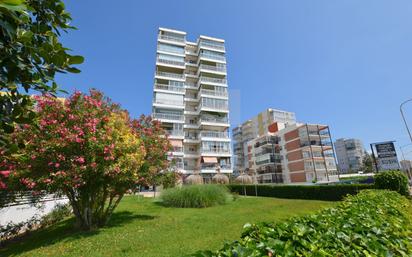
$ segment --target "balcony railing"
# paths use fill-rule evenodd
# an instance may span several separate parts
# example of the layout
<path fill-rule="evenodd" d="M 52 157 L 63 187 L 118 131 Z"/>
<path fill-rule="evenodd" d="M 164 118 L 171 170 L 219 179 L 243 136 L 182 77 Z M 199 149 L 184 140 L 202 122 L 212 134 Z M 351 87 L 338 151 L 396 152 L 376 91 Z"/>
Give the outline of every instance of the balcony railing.
<path fill-rule="evenodd" d="M 201 131 L 200 136 L 201 134 L 201 137 L 218 138 L 229 138 L 229 136 L 227 132 L 211 131 Z"/>
<path fill-rule="evenodd" d="M 187 71 L 186 69 L 185 73 L 186 75 L 197 76 L 197 73 L 193 71 Z"/>
<path fill-rule="evenodd" d="M 227 80 L 225 79 L 213 78 L 201 76 L 200 78 L 200 82 L 206 82 L 206 83 L 208 82 L 213 83 L 226 84 L 227 82 Z"/>
<path fill-rule="evenodd" d="M 216 55 L 205 53 L 201 53 L 200 56 L 201 57 L 214 60 L 222 61 L 226 61 L 226 60 L 225 56 L 220 55 Z"/>
<path fill-rule="evenodd" d="M 209 102 L 205 103 L 206 102 L 201 102 L 201 107 L 214 109 L 223 110 L 228 110 L 228 104 L 226 103 L 213 102 Z"/>
<path fill-rule="evenodd" d="M 185 86 L 188 88 L 197 89 L 198 87 L 196 84 L 192 83 L 185 83 Z"/>
<path fill-rule="evenodd" d="M 228 123 L 228 119 L 226 118 L 205 117 L 201 117 L 200 120 L 202 122 L 219 123 Z"/>
<path fill-rule="evenodd" d="M 184 136 L 184 131 L 182 130 L 166 130 L 166 134 L 168 134 L 170 136 Z"/>
<path fill-rule="evenodd" d="M 200 41 L 200 46 L 202 46 L 215 49 L 224 51 L 225 49 L 224 45 L 211 43 L 203 41 Z"/>
<path fill-rule="evenodd" d="M 185 149 L 184 154 L 196 155 L 199 155 L 199 151 L 195 151 L 186 150 Z"/>
<path fill-rule="evenodd" d="M 162 119 L 171 120 L 180 121 L 184 121 L 184 116 L 182 115 L 175 114 L 159 113 L 154 113 L 153 116 L 154 119 Z"/>
<path fill-rule="evenodd" d="M 174 53 L 175 53 L 179 54 L 184 55 L 185 53 L 183 48 L 178 48 L 170 47 L 158 46 L 157 49 L 159 51 Z"/>
<path fill-rule="evenodd" d="M 216 96 L 220 96 L 224 97 L 228 96 L 228 95 L 227 91 L 218 91 L 206 89 L 201 89 L 201 94 L 205 95 Z"/>
<path fill-rule="evenodd" d="M 179 106 L 184 106 L 184 103 L 181 101 L 172 100 L 168 99 L 155 99 L 155 101 L 154 102 L 158 104 L 172 105 Z"/>
<path fill-rule="evenodd" d="M 158 76 L 170 77 L 171 78 L 182 79 L 186 78 L 184 76 L 184 74 L 179 74 L 175 73 L 165 72 L 157 71 L 156 74 Z"/>
<path fill-rule="evenodd" d="M 162 63 L 170 65 L 181 66 L 185 66 L 185 63 L 183 62 L 178 61 L 170 60 L 165 59 L 157 58 L 157 61 L 158 63 Z"/>
<path fill-rule="evenodd" d="M 201 64 L 200 67 L 200 69 L 210 70 L 215 71 L 222 72 L 226 72 L 226 67 L 222 66 L 224 67 L 220 66 L 215 66 L 203 64 Z"/>
<path fill-rule="evenodd" d="M 216 170 L 217 166 L 220 166 L 220 168 L 225 170 L 230 169 L 231 169 L 231 165 L 229 164 L 222 165 L 216 164 L 202 164 L 201 167 L 201 169 L 206 169 L 210 170 L 211 169 Z"/>
<path fill-rule="evenodd" d="M 185 90 L 185 88 L 183 87 L 174 86 L 170 85 L 160 84 L 155 84 L 155 88 L 157 89 L 170 91 L 179 92 L 184 92 Z"/>
<path fill-rule="evenodd" d="M 179 153 L 183 152 L 183 147 L 173 147 L 172 153 L 173 152 L 179 152 Z"/>
<path fill-rule="evenodd" d="M 181 37 L 183 38 L 167 35 L 159 35 L 158 39 L 166 40 L 171 41 L 182 43 L 185 43 L 185 38 Z"/>
<path fill-rule="evenodd" d="M 228 149 L 201 149 L 201 152 L 207 154 L 230 154 L 230 150 Z"/>

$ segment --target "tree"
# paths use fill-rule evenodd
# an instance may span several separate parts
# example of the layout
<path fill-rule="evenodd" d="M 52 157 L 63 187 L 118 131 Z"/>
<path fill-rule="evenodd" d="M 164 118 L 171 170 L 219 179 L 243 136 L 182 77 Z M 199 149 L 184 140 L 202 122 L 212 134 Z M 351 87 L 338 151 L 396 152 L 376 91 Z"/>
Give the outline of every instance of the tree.
<path fill-rule="evenodd" d="M 144 158 L 144 162 L 139 171 L 141 178 L 140 184 L 145 186 L 150 185 L 156 186 L 160 184 L 161 179 L 161 172 L 166 172 L 171 166 L 167 153 L 171 151 L 172 147 L 160 122 L 156 120 L 154 120 L 149 116 L 142 115 L 139 119 L 133 122 L 133 127 L 134 129 L 141 139 L 144 146 L 147 152 Z"/>
<path fill-rule="evenodd" d="M 68 197 L 79 226 L 86 230 L 105 225 L 127 190 L 134 187 L 140 178 L 139 174 L 146 152 L 140 136 L 131 125 L 136 123 L 130 119 L 128 113 L 103 96 L 100 92 L 91 90 L 89 96 L 76 91 L 69 99 L 62 101 L 50 96 L 36 97 L 37 124 L 27 125 L 16 128 L 12 136 L 13 143 L 23 145 L 18 152 L 2 162 L 4 168 L 0 167 L 0 174 L 6 174 L 6 181 L 3 176 L 2 188 L 9 187 L 13 190 L 30 190 L 34 192 L 42 192 L 62 194 Z"/>
<path fill-rule="evenodd" d="M 370 173 L 374 172 L 374 165 L 373 160 L 371 156 L 371 155 L 366 152 L 365 153 L 365 154 L 362 161 L 362 170 L 366 173 Z"/>
<path fill-rule="evenodd" d="M 31 91 L 54 94 L 58 92 L 58 87 L 54 79 L 56 72 L 64 73 L 68 72 L 77 73 L 81 71 L 71 65 L 83 63 L 83 57 L 69 54 L 69 49 L 63 46 L 58 39 L 62 31 L 66 32 L 74 27 L 70 26 L 71 16 L 65 9 L 64 3 L 59 0 L 0 0 L 0 91 L 4 91 L 0 95 L 0 143 L 4 144 L 8 141 L 6 136 L 14 130 L 14 123 L 25 124 L 29 123 L 36 117 L 31 108 L 33 101 L 28 94 Z"/>

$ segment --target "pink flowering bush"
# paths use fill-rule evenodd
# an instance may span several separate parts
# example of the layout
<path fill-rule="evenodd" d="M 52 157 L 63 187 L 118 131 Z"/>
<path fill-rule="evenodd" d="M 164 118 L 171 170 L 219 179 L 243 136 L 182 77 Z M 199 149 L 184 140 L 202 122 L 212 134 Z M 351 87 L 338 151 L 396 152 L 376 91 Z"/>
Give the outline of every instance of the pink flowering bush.
<path fill-rule="evenodd" d="M 105 225 L 126 191 L 136 186 L 142 178 L 139 173 L 147 155 L 140 131 L 135 129 L 139 126 L 139 121 L 132 121 L 127 113 L 97 91 L 91 90 L 89 95 L 76 92 L 64 101 L 48 96 L 36 97 L 36 112 L 38 116 L 36 124 L 17 128 L 11 139 L 22 146 L 18 153 L 9 156 L 3 151 L 0 157 L 0 190 L 29 190 L 33 192 L 42 192 L 63 194 L 68 197 L 79 226 L 84 229 L 89 229 Z"/>

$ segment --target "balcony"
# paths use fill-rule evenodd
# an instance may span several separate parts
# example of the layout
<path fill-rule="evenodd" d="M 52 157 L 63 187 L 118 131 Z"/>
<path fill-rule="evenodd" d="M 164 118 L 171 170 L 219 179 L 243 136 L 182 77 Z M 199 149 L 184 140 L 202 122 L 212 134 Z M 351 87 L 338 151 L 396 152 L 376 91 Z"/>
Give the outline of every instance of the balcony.
<path fill-rule="evenodd" d="M 229 122 L 227 118 L 228 117 L 219 118 L 221 117 L 201 117 L 200 120 L 200 122 L 213 123 L 222 124 L 220 123 L 228 124 Z"/>
<path fill-rule="evenodd" d="M 176 46 L 176 48 L 172 47 L 166 47 L 163 45 L 158 45 L 157 48 L 158 51 L 169 53 L 173 53 L 178 54 L 184 56 L 185 54 L 184 50 L 183 48 L 179 48 L 179 50 Z"/>
<path fill-rule="evenodd" d="M 160 40 L 165 40 L 179 43 L 183 43 L 183 45 L 186 41 L 184 37 L 178 37 L 167 35 L 159 35 L 158 38 Z"/>
<path fill-rule="evenodd" d="M 200 82 L 203 83 L 211 83 L 222 84 L 226 85 L 227 84 L 227 80 L 225 79 L 214 78 L 201 76 L 199 79 Z"/>
<path fill-rule="evenodd" d="M 185 83 L 185 87 L 191 89 L 196 89 L 197 91 L 198 87 L 196 84 L 192 83 Z"/>
<path fill-rule="evenodd" d="M 207 53 L 200 53 L 200 57 L 203 58 L 214 60 L 225 62 L 226 62 L 226 60 L 225 56 L 220 55 L 216 55 Z"/>
<path fill-rule="evenodd" d="M 166 134 L 171 137 L 175 136 L 176 137 L 183 137 L 184 135 L 184 131 L 182 130 L 166 130 Z"/>
<path fill-rule="evenodd" d="M 226 73 L 226 67 L 222 66 L 215 66 L 203 64 L 202 64 L 198 67 L 202 70 L 205 70 L 217 72 Z"/>
<path fill-rule="evenodd" d="M 185 62 L 176 61 L 172 60 L 163 59 L 159 58 L 157 58 L 157 63 L 159 63 L 169 65 L 179 66 L 183 68 L 184 68 L 185 64 Z"/>
<path fill-rule="evenodd" d="M 213 131 L 201 131 L 200 136 L 206 138 L 214 138 L 225 139 L 229 139 L 229 134 L 227 132 Z"/>
<path fill-rule="evenodd" d="M 227 97 L 228 95 L 227 91 L 218 91 L 206 89 L 201 89 L 200 92 L 201 95 L 214 96 L 223 97 Z"/>
<path fill-rule="evenodd" d="M 216 170 L 217 166 L 220 166 L 221 170 L 227 170 L 231 169 L 231 165 L 229 164 L 219 165 L 218 163 L 208 164 L 204 163 L 202 164 L 201 165 L 201 169 L 204 170 Z"/>
<path fill-rule="evenodd" d="M 183 87 L 174 86 L 170 85 L 160 84 L 155 84 L 155 87 L 154 88 L 156 89 L 168 91 L 178 92 L 183 93 L 185 92 L 185 88 Z"/>
<path fill-rule="evenodd" d="M 200 44 L 198 44 L 202 47 L 210 48 L 222 51 L 225 51 L 225 48 L 223 44 L 219 44 L 210 42 L 200 41 Z"/>
<path fill-rule="evenodd" d="M 211 102 L 201 102 L 200 105 L 201 108 L 214 109 L 223 111 L 227 111 L 228 109 L 228 105 L 227 103 Z"/>
<path fill-rule="evenodd" d="M 231 153 L 230 154 L 230 149 L 201 149 L 201 153 L 203 154 L 214 155 L 230 155 Z"/>
<path fill-rule="evenodd" d="M 184 121 L 184 117 L 185 116 L 176 114 L 158 113 L 153 113 L 153 115 L 152 115 L 154 119 L 164 120 L 179 121 L 183 122 Z"/>
<path fill-rule="evenodd" d="M 185 70 L 185 75 L 195 77 L 197 77 L 197 73 L 195 71 L 191 71 Z"/>
<path fill-rule="evenodd" d="M 158 76 L 165 77 L 169 78 L 178 79 L 184 80 L 185 78 L 184 74 L 182 74 L 166 72 L 157 71 L 155 75 Z"/>
<path fill-rule="evenodd" d="M 177 101 L 169 99 L 155 99 L 154 101 L 154 105 L 155 104 L 167 105 L 176 106 L 180 108 L 184 108 L 184 103 L 181 101 Z"/>

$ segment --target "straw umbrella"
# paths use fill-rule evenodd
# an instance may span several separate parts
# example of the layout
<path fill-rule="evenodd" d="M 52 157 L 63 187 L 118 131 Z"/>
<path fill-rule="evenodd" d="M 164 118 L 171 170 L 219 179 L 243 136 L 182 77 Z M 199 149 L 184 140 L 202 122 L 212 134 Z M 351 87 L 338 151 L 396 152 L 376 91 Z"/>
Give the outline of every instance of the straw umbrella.
<path fill-rule="evenodd" d="M 221 167 L 218 165 L 217 164 L 216 171 L 216 176 L 215 174 L 212 178 L 212 182 L 216 184 L 229 184 L 229 179 L 226 175 L 222 174 L 221 173 Z"/>

